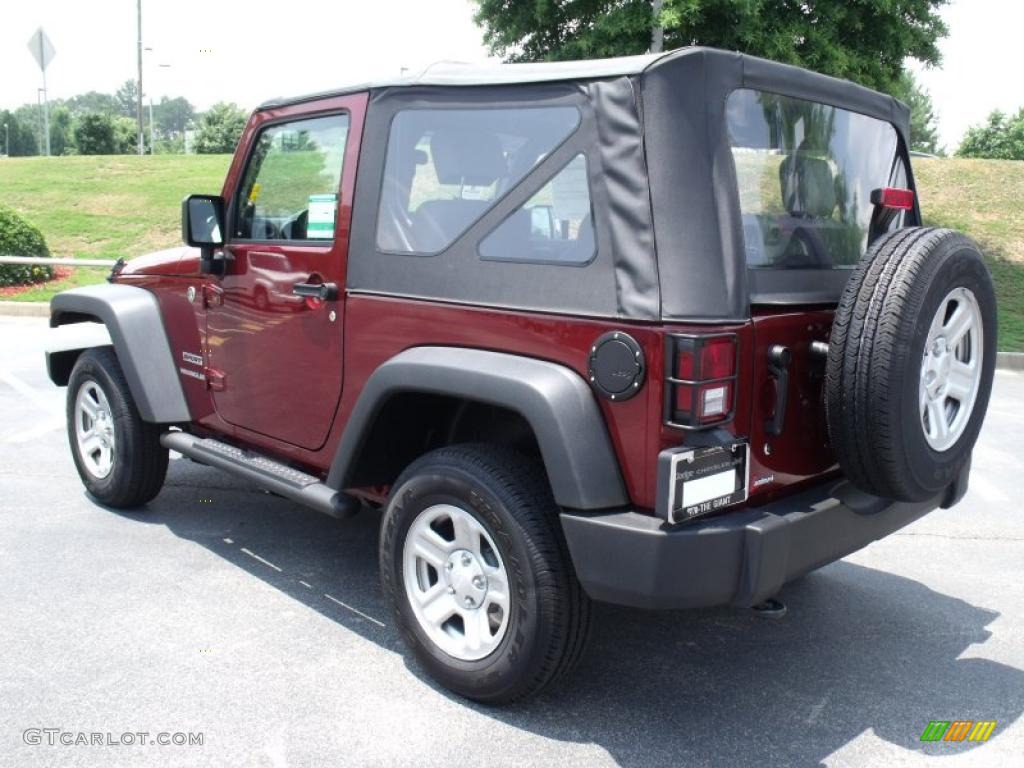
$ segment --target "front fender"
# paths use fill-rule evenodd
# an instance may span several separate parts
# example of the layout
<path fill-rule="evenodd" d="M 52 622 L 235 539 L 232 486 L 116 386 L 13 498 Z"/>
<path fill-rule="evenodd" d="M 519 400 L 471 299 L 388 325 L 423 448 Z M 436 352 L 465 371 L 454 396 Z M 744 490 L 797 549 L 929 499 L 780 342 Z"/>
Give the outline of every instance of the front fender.
<path fill-rule="evenodd" d="M 172 351 L 165 331 L 158 301 L 152 293 L 139 287 L 116 284 L 104 284 L 68 290 L 54 296 L 50 305 L 50 324 L 52 328 L 73 323 L 99 320 L 105 325 L 134 399 L 143 420 L 156 423 L 190 422 L 190 415 L 181 386 Z M 68 381 L 60 372 L 67 366 L 57 365 L 50 359 L 48 366 L 52 380 L 60 386 Z M 60 352 L 67 361 L 68 350 Z"/>
<path fill-rule="evenodd" d="M 522 356 L 472 349 L 446 347 L 416 347 L 402 352 L 381 365 L 367 381 L 347 423 L 326 483 L 337 490 L 348 487 L 361 449 L 378 413 L 391 396 L 405 391 L 454 396 L 510 409 L 522 415 L 534 430 L 556 501 L 561 507 L 585 510 L 624 506 L 629 501 L 605 422 L 590 388 L 578 374 L 565 366 Z"/>

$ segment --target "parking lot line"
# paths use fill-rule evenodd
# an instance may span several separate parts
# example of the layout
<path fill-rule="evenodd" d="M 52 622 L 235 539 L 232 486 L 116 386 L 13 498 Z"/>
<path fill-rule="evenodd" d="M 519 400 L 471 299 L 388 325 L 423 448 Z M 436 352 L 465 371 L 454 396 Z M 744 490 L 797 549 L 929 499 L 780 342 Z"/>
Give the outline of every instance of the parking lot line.
<path fill-rule="evenodd" d="M 373 623 L 382 628 L 387 627 L 384 623 L 373 617 L 368 615 L 327 593 L 323 593 L 326 598 L 355 614 Z"/>
<path fill-rule="evenodd" d="M 31 386 L 12 373 L 4 369 L 0 369 L 0 380 L 45 412 L 53 414 L 60 414 L 62 410 L 54 407 L 54 403 L 45 397 Z"/>

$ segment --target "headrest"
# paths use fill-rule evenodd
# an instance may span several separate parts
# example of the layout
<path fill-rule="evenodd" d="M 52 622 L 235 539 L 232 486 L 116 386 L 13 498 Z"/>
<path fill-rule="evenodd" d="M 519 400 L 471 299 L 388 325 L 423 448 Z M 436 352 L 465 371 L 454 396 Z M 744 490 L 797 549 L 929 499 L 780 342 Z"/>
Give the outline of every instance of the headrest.
<path fill-rule="evenodd" d="M 830 163 L 827 159 L 799 153 L 785 157 L 779 169 L 783 203 L 790 214 L 803 214 L 821 218 L 830 218 L 837 204 L 835 181 Z"/>
<path fill-rule="evenodd" d="M 433 163 L 438 180 L 441 184 L 463 184 L 471 186 L 488 186 L 507 173 L 507 164 L 498 137 L 492 133 L 448 128 L 431 136 L 430 146 Z"/>

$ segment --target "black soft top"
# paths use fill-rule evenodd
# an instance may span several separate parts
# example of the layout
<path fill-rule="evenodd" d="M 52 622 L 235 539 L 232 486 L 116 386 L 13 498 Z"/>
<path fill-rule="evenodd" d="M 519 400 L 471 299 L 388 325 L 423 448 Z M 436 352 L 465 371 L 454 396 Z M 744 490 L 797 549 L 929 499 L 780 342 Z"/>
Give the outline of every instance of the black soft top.
<path fill-rule="evenodd" d="M 401 109 L 527 104 L 576 104 L 585 116 L 579 131 L 444 252 L 428 258 L 376 252 L 374 217 L 360 216 L 353 222 L 349 280 L 350 289 L 489 305 L 648 320 L 730 321 L 747 319 L 751 302 L 807 303 L 836 301 L 848 272 L 839 269 L 802 276 L 789 269 L 787 284 L 807 284 L 792 296 L 758 286 L 746 265 L 735 172 L 725 122 L 725 100 L 734 90 L 745 88 L 828 104 L 892 123 L 901 138 L 901 153 L 908 147 L 909 109 L 896 99 L 850 82 L 739 53 L 692 47 L 661 54 L 577 62 L 502 65 L 482 68 L 450 64 L 434 66 L 416 76 L 261 104 L 262 111 L 351 92 L 371 92 L 364 137 L 379 137 L 364 144 L 355 202 L 358 210 L 375 211 L 381 186 L 386 137 L 394 114 Z M 478 240 L 534 192 L 554 168 L 580 150 L 597 157 L 591 172 L 599 257 L 584 270 L 556 266 L 481 263 L 477 251 Z"/>

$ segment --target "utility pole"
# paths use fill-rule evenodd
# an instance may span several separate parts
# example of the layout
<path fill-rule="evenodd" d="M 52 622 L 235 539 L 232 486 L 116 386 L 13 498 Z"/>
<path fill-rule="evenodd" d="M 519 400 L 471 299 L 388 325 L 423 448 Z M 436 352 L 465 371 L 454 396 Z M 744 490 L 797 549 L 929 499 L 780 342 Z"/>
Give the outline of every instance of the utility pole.
<path fill-rule="evenodd" d="M 4 125 L 5 137 L 5 157 L 9 157 L 9 125 L 5 121 Z"/>
<path fill-rule="evenodd" d="M 652 15 L 654 23 L 652 30 L 650 52 L 653 53 L 660 53 L 663 49 L 663 41 L 664 31 L 660 21 L 660 16 L 663 5 L 663 0 L 653 0 Z"/>
<path fill-rule="evenodd" d="M 137 99 L 138 143 L 138 155 L 144 155 L 144 127 L 142 94 L 143 84 L 143 54 L 142 31 L 142 0 L 137 0 L 137 66 L 138 70 Z"/>

